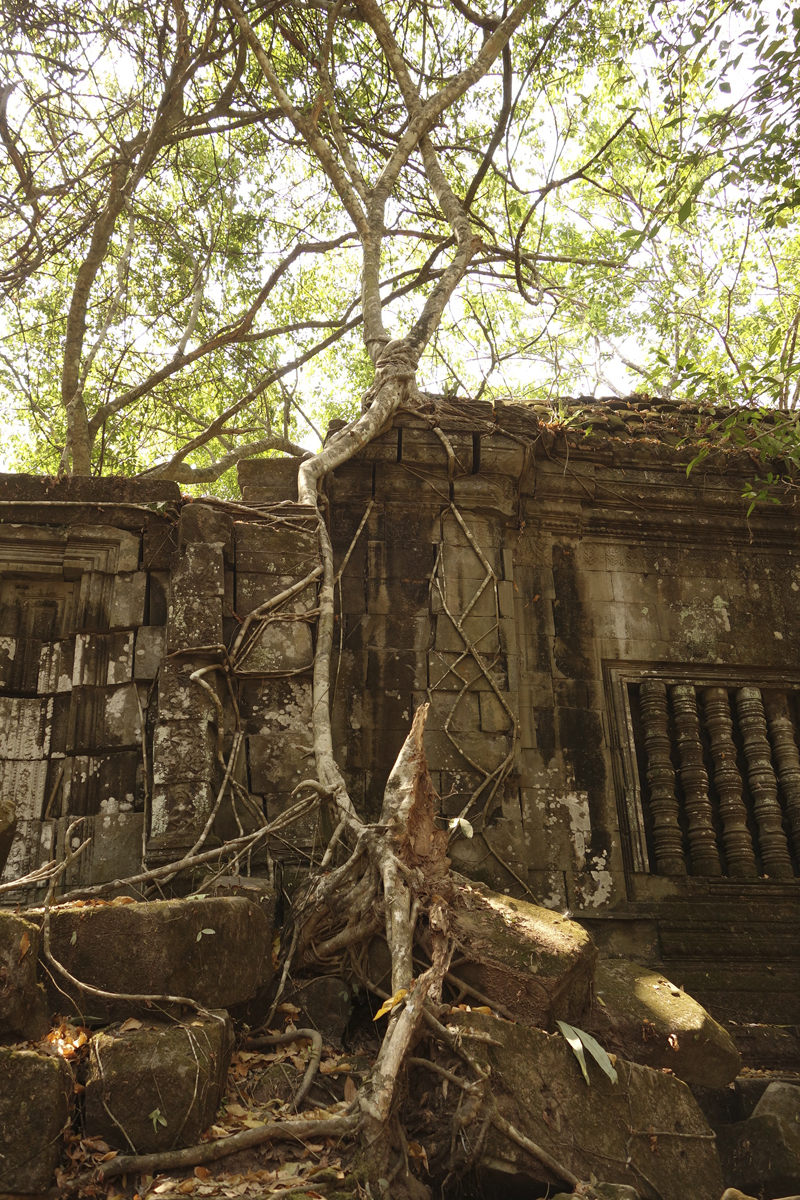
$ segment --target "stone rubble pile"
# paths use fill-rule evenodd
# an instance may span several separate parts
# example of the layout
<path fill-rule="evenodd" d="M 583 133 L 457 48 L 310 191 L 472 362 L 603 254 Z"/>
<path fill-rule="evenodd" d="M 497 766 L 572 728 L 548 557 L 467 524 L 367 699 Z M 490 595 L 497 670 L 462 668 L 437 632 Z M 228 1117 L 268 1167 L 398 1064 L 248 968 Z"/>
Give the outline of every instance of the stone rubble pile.
<path fill-rule="evenodd" d="M 600 959 L 592 939 L 576 921 L 459 879 L 451 906 L 461 993 L 442 1018 L 489 1075 L 500 1116 L 582 1179 L 600 1179 L 595 1191 L 604 1200 L 719 1200 L 727 1185 L 726 1200 L 770 1200 L 800 1192 L 800 1086 L 740 1075 L 740 1056 L 730 1035 L 667 978 L 623 959 Z M 261 879 L 211 879 L 197 895 L 142 904 L 123 896 L 109 902 L 76 902 L 51 911 L 49 944 L 57 961 L 90 989 L 82 992 L 43 957 L 43 911 L 0 912 L 0 1194 L 39 1195 L 52 1186 L 68 1134 L 76 1132 L 120 1153 L 156 1153 L 197 1144 L 216 1119 L 239 1026 L 263 1017 L 274 989 L 274 894 Z M 435 1050 L 430 1071 L 413 1066 L 403 1118 L 410 1137 L 425 1148 L 429 1182 L 441 1182 L 454 1128 L 470 1129 L 469 1104 L 456 1088 L 443 1089 L 435 1068 L 453 1069 L 448 1052 Z M 532 1197 L 564 1183 L 517 1142 L 489 1126 L 477 1170 L 478 1196 L 502 1194 L 508 1180 L 522 1181 Z M 355 999 L 353 983 L 333 976 L 294 980 L 284 1006 L 301 1024 L 319 1028 L 326 1043 L 341 1043 Z M 594 1034 L 616 1065 L 616 1082 L 588 1055 L 586 1083 L 572 1049 L 557 1029 L 562 1020 Z M 257 1101 L 277 1103 L 293 1094 L 291 1062 L 263 1080 Z M 72 1040 L 49 1032 L 54 1013 L 74 1021 Z M 81 1039 L 89 1052 L 73 1053 Z"/>

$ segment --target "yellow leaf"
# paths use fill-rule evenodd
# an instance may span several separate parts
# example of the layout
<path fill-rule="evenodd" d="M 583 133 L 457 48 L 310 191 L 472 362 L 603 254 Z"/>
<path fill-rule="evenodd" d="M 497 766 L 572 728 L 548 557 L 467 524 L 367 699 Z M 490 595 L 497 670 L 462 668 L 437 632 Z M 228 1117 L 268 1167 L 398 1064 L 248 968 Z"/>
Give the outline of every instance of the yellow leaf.
<path fill-rule="evenodd" d="M 384 1002 L 373 1018 L 373 1021 L 377 1021 L 381 1017 L 385 1015 L 399 1005 L 403 999 L 407 994 L 407 989 L 401 988 L 390 998 Z"/>

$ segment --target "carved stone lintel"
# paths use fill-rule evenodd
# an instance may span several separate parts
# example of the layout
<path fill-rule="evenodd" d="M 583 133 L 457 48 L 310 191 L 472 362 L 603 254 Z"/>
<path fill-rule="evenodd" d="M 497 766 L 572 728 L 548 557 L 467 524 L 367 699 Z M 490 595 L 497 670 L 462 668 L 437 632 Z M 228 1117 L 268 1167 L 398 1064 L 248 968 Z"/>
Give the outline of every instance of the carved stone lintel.
<path fill-rule="evenodd" d="M 675 771 L 671 761 L 666 688 L 661 680 L 646 680 L 641 684 L 640 693 L 641 710 L 645 733 L 645 746 L 648 764 L 647 775 L 650 788 L 650 808 L 652 813 L 654 846 L 658 873 L 665 875 L 683 875 L 687 874 L 683 848 L 683 840 L 679 822 L 679 812 L 675 789 Z"/>
<path fill-rule="evenodd" d="M 763 696 L 774 760 L 776 765 L 779 783 L 791 829 L 792 839 L 796 854 L 800 858 L 800 754 L 796 743 L 794 727 L 786 693 L 774 691 L 765 691 Z"/>
<path fill-rule="evenodd" d="M 790 878 L 794 876 L 785 833 L 782 824 L 783 815 L 778 800 L 777 780 L 772 764 L 763 702 L 760 688 L 747 686 L 740 688 L 735 695 L 748 768 L 748 779 L 753 798 L 763 865 L 765 874 L 775 878 Z"/>
<path fill-rule="evenodd" d="M 705 876 L 720 876 L 722 871 L 713 822 L 713 814 L 709 794 L 708 776 L 703 761 L 703 750 L 700 738 L 695 688 L 690 685 L 677 685 L 670 688 L 681 765 L 680 777 L 685 799 L 685 809 L 689 824 L 689 845 L 693 874 Z"/>
<path fill-rule="evenodd" d="M 719 687 L 703 689 L 702 696 L 706 725 L 709 735 L 714 766 L 714 784 L 720 800 L 720 815 L 723 825 L 723 843 L 729 874 L 739 877 L 757 877 L 757 868 L 751 834 L 747 827 L 747 813 L 743 798 L 743 785 L 736 759 L 736 749 L 732 735 L 732 720 L 727 689 Z"/>

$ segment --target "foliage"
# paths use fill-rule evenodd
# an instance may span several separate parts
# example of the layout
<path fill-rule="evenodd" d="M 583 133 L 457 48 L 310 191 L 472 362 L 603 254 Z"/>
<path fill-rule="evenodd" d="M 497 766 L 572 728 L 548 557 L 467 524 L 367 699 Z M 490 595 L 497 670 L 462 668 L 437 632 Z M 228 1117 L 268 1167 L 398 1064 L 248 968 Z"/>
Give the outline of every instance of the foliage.
<path fill-rule="evenodd" d="M 435 307 L 436 287 L 450 290 L 426 331 L 420 383 L 436 392 L 528 398 L 631 389 L 791 409 L 800 395 L 800 247 L 796 225 L 798 11 L 783 4 L 770 14 L 746 1 L 570 0 L 529 6 L 504 49 L 443 105 L 423 140 L 412 146 L 390 182 L 375 250 L 336 179 L 338 169 L 354 196 L 372 195 L 409 126 L 409 85 L 428 103 L 478 57 L 502 19 L 487 5 L 454 0 L 287 3 L 241 10 L 275 75 L 271 86 L 236 15 L 237 5 L 169 0 L 121 0 L 83 5 L 45 0 L 34 13 L 9 5 L 2 22 L 5 87 L 0 101 L 2 278 L 7 298 L 0 334 L 0 393 L 14 465 L 25 470 L 134 474 L 149 470 L 199 490 L 233 491 L 237 458 L 313 448 L 331 416 L 353 417 L 372 378 L 375 351 L 363 343 L 364 262 L 379 258 L 374 290 L 384 323 L 399 337 Z M 461 258 L 447 196 L 469 220 L 473 245 Z M 380 30 L 382 18 L 400 53 L 396 60 Z"/>

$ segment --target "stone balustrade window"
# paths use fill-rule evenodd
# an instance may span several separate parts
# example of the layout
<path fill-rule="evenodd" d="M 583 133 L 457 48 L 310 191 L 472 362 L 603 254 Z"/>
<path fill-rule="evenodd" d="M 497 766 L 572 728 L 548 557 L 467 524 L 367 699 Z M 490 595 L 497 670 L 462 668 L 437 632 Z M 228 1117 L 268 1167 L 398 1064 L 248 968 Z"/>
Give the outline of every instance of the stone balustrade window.
<path fill-rule="evenodd" d="M 623 831 L 629 868 L 657 875 L 784 880 L 800 877 L 800 680 L 794 686 L 780 680 L 713 677 L 677 677 L 655 670 L 626 671 L 612 668 L 612 690 L 615 694 L 618 745 L 622 752 L 623 792 L 625 797 Z"/>

